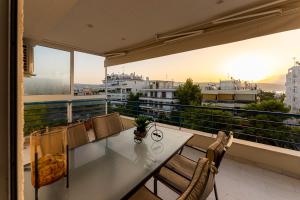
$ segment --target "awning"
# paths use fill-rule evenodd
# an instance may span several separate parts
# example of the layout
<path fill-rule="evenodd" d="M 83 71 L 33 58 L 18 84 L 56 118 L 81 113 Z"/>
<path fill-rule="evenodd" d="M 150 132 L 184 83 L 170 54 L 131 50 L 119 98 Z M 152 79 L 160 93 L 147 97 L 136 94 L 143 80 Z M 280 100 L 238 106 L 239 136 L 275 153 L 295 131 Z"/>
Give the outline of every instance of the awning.
<path fill-rule="evenodd" d="M 149 1 L 135 0 L 122 1 L 114 0 L 87 0 L 81 1 L 77 0 L 61 1 L 43 0 L 45 1 L 25 0 L 25 17 L 25 38 L 35 43 L 90 53 L 107 57 L 104 64 L 108 66 L 120 64 L 188 51 L 242 40 L 284 31 L 300 28 L 300 0 L 225 0 L 163 0 L 153 0 Z"/>

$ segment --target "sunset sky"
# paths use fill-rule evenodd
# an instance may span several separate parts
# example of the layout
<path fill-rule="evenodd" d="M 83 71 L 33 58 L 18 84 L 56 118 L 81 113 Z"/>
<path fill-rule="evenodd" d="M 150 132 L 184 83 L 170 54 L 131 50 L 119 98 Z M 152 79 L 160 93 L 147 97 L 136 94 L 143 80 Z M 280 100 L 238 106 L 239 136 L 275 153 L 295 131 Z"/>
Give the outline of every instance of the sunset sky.
<path fill-rule="evenodd" d="M 145 77 L 147 76 L 151 79 L 158 79 L 180 81 L 184 81 L 188 78 L 192 78 L 196 82 L 211 82 L 232 77 L 239 79 L 258 82 L 280 83 L 284 84 L 284 76 L 289 68 L 293 66 L 293 57 L 300 59 L 300 29 L 296 30 L 290 31 L 271 35 L 218 46 L 201 49 L 173 55 L 131 63 L 110 67 L 108 69 L 108 73 L 123 73 L 121 72 L 129 73 L 134 72 Z M 87 83 L 91 84 L 100 83 L 104 78 L 104 70 L 103 63 L 104 59 L 102 57 L 76 52 L 75 57 L 75 83 Z"/>

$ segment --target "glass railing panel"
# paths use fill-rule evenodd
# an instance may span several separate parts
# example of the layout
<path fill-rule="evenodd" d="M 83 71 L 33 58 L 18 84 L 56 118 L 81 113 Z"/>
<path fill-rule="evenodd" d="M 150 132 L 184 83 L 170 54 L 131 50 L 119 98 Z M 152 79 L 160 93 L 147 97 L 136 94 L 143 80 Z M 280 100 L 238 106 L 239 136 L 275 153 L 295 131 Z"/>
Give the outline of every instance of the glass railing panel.
<path fill-rule="evenodd" d="M 90 118 L 96 116 L 105 114 L 105 100 L 103 99 L 90 99 L 86 100 L 73 100 L 72 103 L 72 121 L 74 122 L 78 121 L 82 121 Z"/>
<path fill-rule="evenodd" d="M 24 122 L 25 120 L 24 128 L 24 134 L 25 136 L 29 135 L 32 131 L 43 129 L 43 128 L 56 126 L 67 125 L 68 119 L 67 113 L 67 109 L 68 103 L 65 101 L 62 101 L 58 102 L 41 102 L 25 103 L 24 106 Z"/>

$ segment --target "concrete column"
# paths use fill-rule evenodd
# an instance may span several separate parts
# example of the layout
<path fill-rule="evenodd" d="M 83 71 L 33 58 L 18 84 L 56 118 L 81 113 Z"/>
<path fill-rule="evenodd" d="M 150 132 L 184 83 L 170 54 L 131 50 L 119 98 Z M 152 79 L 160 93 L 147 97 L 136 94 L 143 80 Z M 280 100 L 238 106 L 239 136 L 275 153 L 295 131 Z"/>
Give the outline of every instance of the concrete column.
<path fill-rule="evenodd" d="M 67 118 L 68 122 L 68 123 L 72 123 L 73 122 L 72 115 L 72 102 L 68 102 L 67 105 L 67 116 L 68 120 Z"/>
<path fill-rule="evenodd" d="M 70 89 L 71 95 L 73 98 L 74 94 L 74 51 L 71 51 L 70 54 Z"/>

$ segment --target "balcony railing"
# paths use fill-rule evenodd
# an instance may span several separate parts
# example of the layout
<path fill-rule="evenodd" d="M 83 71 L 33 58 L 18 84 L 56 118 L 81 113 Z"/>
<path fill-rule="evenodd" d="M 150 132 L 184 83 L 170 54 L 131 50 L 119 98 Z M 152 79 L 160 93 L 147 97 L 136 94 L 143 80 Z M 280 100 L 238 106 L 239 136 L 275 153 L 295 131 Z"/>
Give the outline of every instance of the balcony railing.
<path fill-rule="evenodd" d="M 124 115 L 134 117 L 141 115 L 145 115 L 155 119 L 156 121 L 177 126 L 215 134 L 219 131 L 233 131 L 235 138 L 238 138 L 285 148 L 300 150 L 300 114 L 294 114 L 275 112 L 261 111 L 241 109 L 216 107 L 186 105 L 163 103 L 150 102 L 146 103 L 138 101 L 139 102 L 129 102 L 123 101 L 122 104 L 114 105 L 112 101 L 109 105 L 109 112 L 118 112 Z"/>
<path fill-rule="evenodd" d="M 24 108 L 24 118 L 25 122 L 24 127 L 24 133 L 25 135 L 29 135 L 32 131 L 38 130 L 46 127 L 47 126 L 51 127 L 52 126 L 56 126 L 63 125 L 68 123 L 68 102 L 66 101 L 56 101 L 54 102 L 39 102 L 25 103 Z"/>
<path fill-rule="evenodd" d="M 118 112 L 122 115 L 133 117 L 141 115 L 149 116 L 159 122 L 185 128 L 193 129 L 214 134 L 221 130 L 234 132 L 234 137 L 242 139 L 296 150 L 300 150 L 300 114 L 295 114 L 241 109 L 201 106 L 183 105 L 177 104 L 134 101 L 108 101 L 108 112 Z M 88 99 L 86 100 L 80 100 L 53 102 L 31 103 L 25 103 L 25 126 L 24 131 L 26 135 L 35 130 L 49 126 L 65 125 L 81 120 L 85 120 L 94 116 L 105 114 L 105 99 Z"/>
<path fill-rule="evenodd" d="M 92 117 L 105 114 L 105 99 L 82 99 L 84 100 L 60 101 L 38 102 L 25 103 L 24 116 L 25 121 L 24 132 L 25 136 L 30 134 L 33 131 L 48 127 L 63 125 L 74 122 L 78 121 L 85 120 Z"/>

